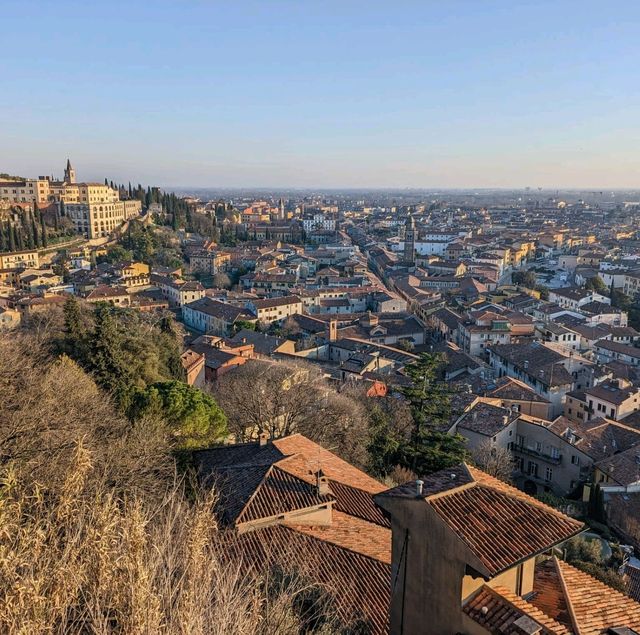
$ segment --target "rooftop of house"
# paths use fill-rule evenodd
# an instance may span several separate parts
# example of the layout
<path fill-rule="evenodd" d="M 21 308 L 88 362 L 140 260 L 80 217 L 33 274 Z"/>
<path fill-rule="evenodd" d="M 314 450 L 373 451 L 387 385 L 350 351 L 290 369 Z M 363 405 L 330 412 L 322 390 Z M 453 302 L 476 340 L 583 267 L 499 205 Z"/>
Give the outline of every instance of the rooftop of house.
<path fill-rule="evenodd" d="M 530 387 L 519 380 L 505 376 L 495 381 L 496 387 L 486 392 L 485 396 L 490 397 L 516 401 L 523 401 L 541 403 L 551 403 L 543 397 L 539 395 Z"/>
<path fill-rule="evenodd" d="M 510 422 L 518 418 L 518 413 L 514 413 L 507 409 L 480 401 L 478 401 L 466 412 L 462 416 L 458 422 L 456 427 L 486 436 L 492 437 L 508 426 Z"/>
<path fill-rule="evenodd" d="M 539 343 L 534 342 L 523 344 L 508 344 L 492 345 L 489 349 L 493 354 L 507 361 L 522 371 L 526 372 L 545 384 L 554 386 L 572 384 L 574 379 L 561 363 L 567 356 Z"/>
<path fill-rule="evenodd" d="M 640 389 L 621 379 L 615 379 L 600 383 L 584 390 L 587 397 L 593 397 L 616 405 L 620 405 L 629 399 L 635 396 L 638 401 L 638 407 L 640 410 Z"/>
<path fill-rule="evenodd" d="M 200 312 L 213 317 L 229 322 L 233 322 L 240 319 L 249 320 L 254 320 L 255 316 L 246 309 L 227 303 L 212 299 L 207 297 L 204 297 L 184 305 L 190 310 Z"/>
<path fill-rule="evenodd" d="M 597 468 L 615 482 L 622 486 L 626 486 L 640 482 L 640 448 L 635 445 L 625 450 L 602 459 L 595 464 Z"/>
<path fill-rule="evenodd" d="M 99 285 L 92 290 L 87 296 L 86 300 L 96 300 L 104 298 L 105 299 L 116 297 L 128 296 L 128 291 L 126 287 L 120 286 Z"/>
<path fill-rule="evenodd" d="M 455 467 L 443 470 L 424 478 L 420 493 L 415 480 L 377 495 L 376 501 L 386 497 L 399 498 L 421 499 L 430 505 L 444 523 L 459 537 L 476 560 L 479 572 L 488 577 L 493 577 L 523 560 L 545 551 L 582 531 L 583 525 L 509 485 L 469 465 L 463 463 Z"/>
<path fill-rule="evenodd" d="M 601 349 L 625 355 L 635 358 L 640 358 L 640 348 L 635 347 L 624 343 L 607 340 L 599 340 L 595 342 L 595 347 Z"/>
<path fill-rule="evenodd" d="M 637 630 L 640 626 L 640 604 L 589 575 L 555 557 L 536 563 L 533 593 L 525 600 L 502 587 L 492 588 L 485 584 L 466 601 L 463 610 L 472 619 L 491 633 L 510 634 L 538 633 L 546 635 L 637 635 Z"/>
<path fill-rule="evenodd" d="M 252 303 L 257 310 L 264 309 L 295 304 L 299 304 L 301 301 L 299 297 L 294 295 L 262 299 L 260 300 L 253 300 Z"/>
<path fill-rule="evenodd" d="M 383 485 L 299 433 L 279 439 L 219 447 L 195 452 L 194 456 L 199 476 L 205 482 L 215 483 L 219 496 L 215 512 L 221 527 L 238 530 L 239 544 L 251 558 L 265 559 L 287 557 L 290 563 L 305 567 L 311 565 L 314 577 L 340 591 L 336 598 L 339 613 L 359 610 L 371 626 L 371 633 L 386 633 L 390 587 L 391 534 L 389 522 L 373 502 L 373 495 L 385 490 Z M 330 510 L 330 522 L 310 521 L 303 516 L 321 508 Z M 326 479 L 327 490 L 320 489 L 319 478 Z"/>
<path fill-rule="evenodd" d="M 597 418 L 586 421 L 570 421 L 564 417 L 559 417 L 546 427 L 578 449 L 597 461 L 636 446 L 640 443 L 640 431 L 622 423 L 603 418 Z"/>

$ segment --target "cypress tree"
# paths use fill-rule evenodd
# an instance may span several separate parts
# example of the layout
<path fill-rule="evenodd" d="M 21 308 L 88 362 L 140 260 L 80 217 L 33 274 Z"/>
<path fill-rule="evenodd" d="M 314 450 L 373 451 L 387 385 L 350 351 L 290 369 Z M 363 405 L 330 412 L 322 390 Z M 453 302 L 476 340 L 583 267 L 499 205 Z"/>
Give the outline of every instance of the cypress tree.
<path fill-rule="evenodd" d="M 95 310 L 95 326 L 91 338 L 89 350 L 90 367 L 98 384 L 113 395 L 121 406 L 126 407 L 127 392 L 132 383 L 132 377 L 121 348 L 122 338 L 118 330 L 117 325 L 111 313 L 112 309 L 105 303 L 99 303 Z"/>
<path fill-rule="evenodd" d="M 13 225 L 13 232 L 15 248 L 19 249 L 17 250 L 21 250 L 24 248 L 23 233 L 18 231 L 17 226 Z"/>
<path fill-rule="evenodd" d="M 9 221 L 7 224 L 7 239 L 8 243 L 9 251 L 15 251 L 17 242 L 13 227 L 11 225 Z"/>
<path fill-rule="evenodd" d="M 47 230 L 45 222 L 44 215 L 41 214 L 41 230 L 42 244 L 43 248 L 48 246 L 48 241 Z"/>
<path fill-rule="evenodd" d="M 31 231 L 33 238 L 33 246 L 38 248 L 41 244 L 36 221 L 35 214 L 32 214 L 31 219 Z"/>

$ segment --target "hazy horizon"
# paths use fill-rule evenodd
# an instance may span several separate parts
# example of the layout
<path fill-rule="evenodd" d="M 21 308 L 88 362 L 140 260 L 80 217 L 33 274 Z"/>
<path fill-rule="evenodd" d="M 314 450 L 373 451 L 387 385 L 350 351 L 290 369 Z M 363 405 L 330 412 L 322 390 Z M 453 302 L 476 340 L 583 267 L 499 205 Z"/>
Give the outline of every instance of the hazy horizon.
<path fill-rule="evenodd" d="M 7 123 L 0 132 L 0 170 L 30 176 L 60 172 L 70 156 L 80 179 L 163 184 L 177 188 L 470 189 L 523 188 L 608 190 L 640 188 L 639 123 L 640 90 L 632 80 L 640 54 L 640 4 L 540 0 L 511 3 L 498 1 L 406 2 L 394 7 L 385 2 L 263 2 L 110 3 L 109 8 L 67 0 L 51 4 L 9 1 L 3 4 L 3 90 L 0 96 L 0 112 Z"/>

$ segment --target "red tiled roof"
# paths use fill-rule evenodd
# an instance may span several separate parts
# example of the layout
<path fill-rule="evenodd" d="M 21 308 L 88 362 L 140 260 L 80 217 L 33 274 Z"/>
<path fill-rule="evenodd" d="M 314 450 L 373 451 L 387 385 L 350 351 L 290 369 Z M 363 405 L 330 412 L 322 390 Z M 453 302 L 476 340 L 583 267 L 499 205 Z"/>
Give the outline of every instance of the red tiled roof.
<path fill-rule="evenodd" d="M 571 635 L 570 631 L 564 626 L 546 615 L 540 610 L 505 588 L 501 587 L 492 588 L 484 584 L 463 606 L 463 611 L 474 621 L 482 626 L 492 634 L 501 635 L 521 635 L 524 631 L 518 628 L 518 620 L 529 618 L 537 623 L 541 628 L 541 633 L 545 635 Z"/>
<path fill-rule="evenodd" d="M 313 530 L 304 531 L 281 525 L 274 525 L 260 530 L 245 533 L 237 537 L 237 543 L 243 553 L 253 560 L 258 566 L 274 562 L 298 569 L 320 585 L 333 596 L 338 614 L 343 622 L 361 621 L 365 623 L 371 635 L 384 635 L 388 633 L 388 611 L 390 599 L 391 572 L 389 564 L 335 544 L 329 540 L 319 539 L 313 534 Z"/>
<path fill-rule="evenodd" d="M 290 460 L 283 468 L 305 480 L 314 479 L 309 466 L 321 469 L 330 480 L 347 484 L 373 494 L 383 491 L 385 486 L 324 448 L 300 434 L 294 434 L 283 438 L 273 440 L 273 445 L 285 455 L 299 455 L 300 460 L 296 462 Z"/>
<path fill-rule="evenodd" d="M 563 561 L 555 559 L 556 565 L 575 629 L 580 635 L 600 635 L 607 632 L 608 628 L 619 627 L 625 627 L 637 630 L 640 626 L 640 604 L 589 575 Z"/>
<path fill-rule="evenodd" d="M 274 465 L 270 467 L 256 488 L 253 494 L 236 519 L 236 525 L 247 522 L 271 518 L 283 514 L 318 506 L 332 502 L 335 498 L 331 495 L 319 495 L 315 487 Z"/>
<path fill-rule="evenodd" d="M 521 561 L 544 551 L 580 532 L 584 525 L 477 469 L 463 463 L 455 468 L 440 471 L 424 479 L 422 496 L 418 496 L 415 481 L 388 491 L 380 496 L 423 498 L 462 541 L 485 569 L 481 573 L 492 577 Z"/>

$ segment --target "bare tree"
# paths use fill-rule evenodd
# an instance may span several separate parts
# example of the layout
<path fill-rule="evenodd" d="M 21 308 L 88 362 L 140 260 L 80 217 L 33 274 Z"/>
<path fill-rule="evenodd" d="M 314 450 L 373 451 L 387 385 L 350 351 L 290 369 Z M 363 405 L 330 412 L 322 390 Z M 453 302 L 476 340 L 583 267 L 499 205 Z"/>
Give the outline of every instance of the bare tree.
<path fill-rule="evenodd" d="M 306 363 L 252 361 L 222 376 L 217 383 L 209 388 L 228 417 L 229 427 L 238 440 L 244 441 L 256 438 L 260 432 L 267 432 L 273 439 L 298 432 L 336 452 L 345 459 L 361 466 L 365 460 L 367 425 L 366 411 L 361 401 L 347 391 L 341 393 L 328 383 L 319 368 Z"/>
<path fill-rule="evenodd" d="M 514 466 L 514 461 L 513 456 L 507 448 L 495 446 L 490 441 L 486 441 L 477 448 L 471 453 L 474 464 L 488 474 L 506 482 L 510 481 Z"/>

